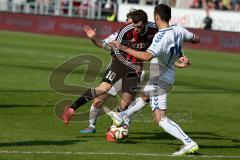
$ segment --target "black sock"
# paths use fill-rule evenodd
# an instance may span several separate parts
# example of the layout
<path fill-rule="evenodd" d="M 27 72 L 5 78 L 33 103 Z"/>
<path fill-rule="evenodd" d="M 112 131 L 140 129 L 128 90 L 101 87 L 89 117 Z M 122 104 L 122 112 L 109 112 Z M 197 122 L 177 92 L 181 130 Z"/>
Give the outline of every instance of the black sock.
<path fill-rule="evenodd" d="M 95 88 L 92 88 L 90 89 L 86 92 L 74 102 L 71 106 L 71 109 L 72 107 L 75 111 L 77 109 L 88 102 L 96 97 L 97 97 L 95 90 Z"/>

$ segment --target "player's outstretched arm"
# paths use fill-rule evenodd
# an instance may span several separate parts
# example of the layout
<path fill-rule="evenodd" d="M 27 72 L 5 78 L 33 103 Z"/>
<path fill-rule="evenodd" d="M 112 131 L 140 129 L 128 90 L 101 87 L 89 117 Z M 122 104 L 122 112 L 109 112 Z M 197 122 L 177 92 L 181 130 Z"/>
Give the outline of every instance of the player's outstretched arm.
<path fill-rule="evenodd" d="M 192 43 L 193 44 L 200 43 L 200 37 L 189 31 L 185 28 L 181 26 L 177 26 L 180 28 L 178 28 L 182 33 L 184 37 L 184 42 Z"/>
<path fill-rule="evenodd" d="M 115 48 L 116 50 L 116 48 L 123 51 L 124 52 L 125 52 L 137 58 L 138 59 L 145 61 L 150 61 L 153 57 L 153 56 L 150 52 L 144 51 L 146 52 L 138 51 L 137 51 L 122 45 L 118 42 L 116 41 L 112 41 L 109 45 L 110 47 L 114 49 Z"/>
<path fill-rule="evenodd" d="M 96 46 L 100 48 L 104 48 L 104 47 L 101 40 L 96 39 L 96 29 L 93 29 L 89 26 L 84 26 L 84 30 L 88 38 L 91 39 L 91 40 Z"/>
<path fill-rule="evenodd" d="M 200 41 L 200 37 L 199 37 L 195 35 L 195 36 L 190 42 L 190 43 L 195 44 L 200 43 L 201 39 Z"/>

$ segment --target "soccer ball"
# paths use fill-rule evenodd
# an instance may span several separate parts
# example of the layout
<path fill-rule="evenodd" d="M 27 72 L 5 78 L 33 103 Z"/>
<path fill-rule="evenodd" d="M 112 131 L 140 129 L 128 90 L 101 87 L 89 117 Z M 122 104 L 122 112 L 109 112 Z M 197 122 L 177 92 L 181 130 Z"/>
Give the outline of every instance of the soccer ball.
<path fill-rule="evenodd" d="M 113 124 L 110 128 L 110 132 L 115 139 L 118 140 L 122 140 L 127 137 L 128 133 L 128 127 L 126 126 L 117 127 L 114 125 Z"/>

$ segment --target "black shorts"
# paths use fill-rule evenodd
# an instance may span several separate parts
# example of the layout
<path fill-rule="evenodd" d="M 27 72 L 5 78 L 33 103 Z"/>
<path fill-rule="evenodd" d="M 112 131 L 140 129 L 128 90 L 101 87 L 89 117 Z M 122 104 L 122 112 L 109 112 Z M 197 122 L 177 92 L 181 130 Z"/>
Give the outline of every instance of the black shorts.
<path fill-rule="evenodd" d="M 122 79 L 122 93 L 126 92 L 134 96 L 138 91 L 140 87 L 140 77 L 141 73 L 137 74 L 135 70 L 129 67 L 117 60 L 114 60 L 113 58 L 112 62 L 108 68 L 105 72 L 102 82 L 106 82 L 113 85 L 114 84 L 119 80 Z"/>

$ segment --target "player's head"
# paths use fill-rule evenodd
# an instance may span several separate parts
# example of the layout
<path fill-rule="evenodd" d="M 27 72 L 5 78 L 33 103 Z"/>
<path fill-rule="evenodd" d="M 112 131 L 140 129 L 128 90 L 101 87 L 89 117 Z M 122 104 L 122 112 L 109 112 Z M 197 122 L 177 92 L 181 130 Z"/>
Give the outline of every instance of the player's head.
<path fill-rule="evenodd" d="M 169 22 L 171 18 L 171 8 L 167 5 L 163 4 L 159 4 L 155 7 L 154 12 L 154 20 L 157 25 L 159 22 L 168 23 L 169 23 Z"/>
<path fill-rule="evenodd" d="M 135 10 L 136 12 L 136 9 L 132 8 L 131 8 L 129 12 L 128 14 L 127 12 L 126 18 L 127 16 L 126 23 L 128 24 L 132 23 L 132 15 Z"/>
<path fill-rule="evenodd" d="M 148 20 L 148 16 L 147 16 L 146 12 L 142 11 L 144 10 L 139 9 L 137 10 L 133 12 L 132 11 L 131 17 L 132 15 L 132 21 L 134 28 L 134 30 L 140 34 L 141 33 L 145 31 L 146 25 Z"/>

